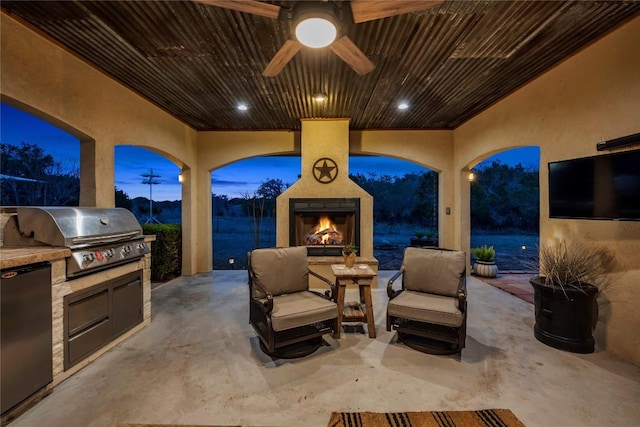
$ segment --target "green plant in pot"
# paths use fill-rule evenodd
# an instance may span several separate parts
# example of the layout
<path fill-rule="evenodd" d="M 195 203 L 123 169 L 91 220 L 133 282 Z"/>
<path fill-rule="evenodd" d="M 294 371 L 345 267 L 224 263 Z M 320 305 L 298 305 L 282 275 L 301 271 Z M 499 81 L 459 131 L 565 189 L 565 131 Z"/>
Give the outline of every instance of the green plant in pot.
<path fill-rule="evenodd" d="M 497 276 L 498 268 L 494 261 L 495 257 L 495 250 L 493 246 L 481 245 L 483 246 L 472 248 L 470 251 L 471 255 L 475 260 L 473 266 L 473 270 L 476 275 L 483 277 L 492 278 Z"/>
<path fill-rule="evenodd" d="M 414 247 L 429 247 L 438 246 L 437 232 L 427 229 L 425 230 L 419 230 L 415 232 L 415 237 L 410 239 L 410 245 Z"/>
<path fill-rule="evenodd" d="M 598 317 L 597 295 L 607 282 L 606 274 L 614 258 L 612 252 L 603 247 L 577 242 L 561 242 L 555 245 L 549 244 L 539 247 L 539 266 L 541 274 L 529 280 L 534 290 L 535 321 L 534 334 L 539 341 L 555 348 L 577 353 L 593 353 L 595 345 L 593 333 Z"/>

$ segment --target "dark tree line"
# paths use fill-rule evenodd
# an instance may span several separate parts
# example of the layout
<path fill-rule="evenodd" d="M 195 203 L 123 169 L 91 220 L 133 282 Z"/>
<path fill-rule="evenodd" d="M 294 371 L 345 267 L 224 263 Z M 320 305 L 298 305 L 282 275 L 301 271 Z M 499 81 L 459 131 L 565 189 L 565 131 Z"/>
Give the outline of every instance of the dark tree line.
<path fill-rule="evenodd" d="M 36 206 L 41 205 L 77 206 L 79 202 L 79 170 L 75 166 L 65 169 L 60 162 L 56 162 L 51 154 L 46 154 L 38 145 L 22 142 L 20 146 L 8 144 L 0 144 L 0 172 L 2 177 L 1 181 L 0 204 L 6 205 Z"/>
<path fill-rule="evenodd" d="M 539 174 L 537 170 L 525 168 L 520 164 L 513 167 L 494 161 L 489 166 L 476 171 L 477 179 L 471 183 L 471 228 L 475 229 L 504 231 L 509 230 L 538 231 L 539 227 Z"/>
<path fill-rule="evenodd" d="M 366 176 L 362 174 L 349 175 L 351 179 L 374 197 L 374 222 L 419 224 L 424 227 L 437 228 L 438 190 L 438 174 L 432 171 L 421 173 L 410 173 L 400 177 L 395 177 L 371 173 Z"/>

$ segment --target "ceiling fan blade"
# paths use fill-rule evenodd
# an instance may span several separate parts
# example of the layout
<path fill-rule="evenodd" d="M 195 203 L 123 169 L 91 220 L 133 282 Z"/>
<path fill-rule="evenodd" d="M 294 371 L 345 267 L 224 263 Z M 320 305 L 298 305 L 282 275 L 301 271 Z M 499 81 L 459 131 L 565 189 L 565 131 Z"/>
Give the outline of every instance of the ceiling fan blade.
<path fill-rule="evenodd" d="M 279 6 L 254 0 L 193 0 L 197 2 L 217 7 L 225 8 L 241 12 L 277 19 L 281 8 Z"/>
<path fill-rule="evenodd" d="M 263 76 L 268 77 L 274 77 L 278 75 L 286 65 L 295 55 L 301 48 L 302 44 L 295 40 L 287 40 L 272 59 L 262 73 Z"/>
<path fill-rule="evenodd" d="M 351 5 L 352 13 L 355 23 L 359 23 L 412 12 L 425 10 L 442 4 L 444 0 L 415 0 L 411 1 L 401 0 L 389 1 L 391 0 L 352 0 Z"/>
<path fill-rule="evenodd" d="M 352 41 L 349 37 L 343 36 L 330 45 L 330 49 L 340 58 L 345 62 L 360 75 L 366 74 L 372 71 L 376 67 L 368 58 Z"/>

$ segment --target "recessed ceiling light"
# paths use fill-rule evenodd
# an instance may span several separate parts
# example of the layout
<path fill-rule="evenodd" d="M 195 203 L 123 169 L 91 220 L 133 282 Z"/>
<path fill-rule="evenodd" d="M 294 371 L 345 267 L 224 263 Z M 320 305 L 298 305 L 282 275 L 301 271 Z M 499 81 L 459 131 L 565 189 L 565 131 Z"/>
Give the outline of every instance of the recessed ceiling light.
<path fill-rule="evenodd" d="M 400 102 L 397 107 L 400 110 L 405 110 L 409 108 L 409 104 L 406 102 Z"/>
<path fill-rule="evenodd" d="M 318 92 L 313 94 L 313 99 L 317 102 L 323 102 L 327 99 L 327 95 L 321 92 Z"/>
<path fill-rule="evenodd" d="M 241 111 L 247 111 L 248 109 L 248 108 L 247 104 L 241 103 L 239 105 L 238 103 L 237 109 Z"/>

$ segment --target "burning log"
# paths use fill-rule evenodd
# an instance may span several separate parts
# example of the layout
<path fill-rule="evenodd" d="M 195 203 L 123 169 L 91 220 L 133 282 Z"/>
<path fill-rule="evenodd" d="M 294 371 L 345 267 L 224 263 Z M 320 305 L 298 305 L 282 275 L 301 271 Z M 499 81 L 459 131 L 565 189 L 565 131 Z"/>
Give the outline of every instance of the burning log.
<path fill-rule="evenodd" d="M 308 245 L 339 245 L 343 244 L 343 235 L 335 227 L 335 226 L 328 217 L 324 216 L 320 218 L 319 222 L 306 236 L 306 241 Z"/>

